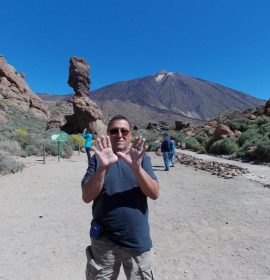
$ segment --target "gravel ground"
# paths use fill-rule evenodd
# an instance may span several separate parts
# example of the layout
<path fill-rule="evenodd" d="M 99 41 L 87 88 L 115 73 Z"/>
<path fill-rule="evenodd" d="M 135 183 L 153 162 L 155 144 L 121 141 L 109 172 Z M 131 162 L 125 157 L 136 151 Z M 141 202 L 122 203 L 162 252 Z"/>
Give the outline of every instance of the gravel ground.
<path fill-rule="evenodd" d="M 151 233 L 154 245 L 153 254 L 153 264 L 155 279 L 162 279 L 239 280 L 270 280 L 270 189 L 265 187 L 259 179 L 267 180 L 267 175 L 270 168 L 256 166 L 251 177 L 238 176 L 231 179 L 221 179 L 208 173 L 178 164 L 168 172 L 163 171 L 164 168 L 162 158 L 151 153 L 152 162 L 160 183 L 160 198 L 155 201 L 149 200 Z M 36 158 L 26 158 L 27 167 L 20 173 L 0 177 L 0 279 L 11 280 L 53 280 L 66 279 L 75 280 L 84 279 L 85 261 L 84 249 L 89 243 L 88 230 L 91 217 L 91 205 L 84 204 L 81 199 L 80 182 L 86 170 L 86 156 L 83 154 L 67 159 L 48 158 L 46 164 Z M 118 279 L 125 279 L 122 272 Z"/>

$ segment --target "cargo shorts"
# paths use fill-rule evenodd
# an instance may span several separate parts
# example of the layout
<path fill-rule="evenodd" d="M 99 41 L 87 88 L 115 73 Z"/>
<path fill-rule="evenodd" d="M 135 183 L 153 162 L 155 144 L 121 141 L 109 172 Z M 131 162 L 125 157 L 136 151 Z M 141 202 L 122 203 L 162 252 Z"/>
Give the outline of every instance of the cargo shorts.
<path fill-rule="evenodd" d="M 86 268 L 86 280 L 92 280 L 117 279 L 120 272 L 121 265 L 123 265 L 123 269 L 126 276 L 128 280 L 154 280 L 153 275 L 151 267 L 151 252 L 147 251 L 142 253 L 137 253 L 126 249 L 117 245 L 111 241 L 104 237 L 97 239 L 91 239 L 91 245 L 86 248 L 87 263 Z"/>

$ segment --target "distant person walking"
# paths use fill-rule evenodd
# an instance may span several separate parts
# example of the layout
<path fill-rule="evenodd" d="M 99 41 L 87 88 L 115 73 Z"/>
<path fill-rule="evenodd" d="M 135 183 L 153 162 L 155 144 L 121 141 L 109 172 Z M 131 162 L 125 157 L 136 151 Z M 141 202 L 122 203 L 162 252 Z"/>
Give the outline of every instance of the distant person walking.
<path fill-rule="evenodd" d="M 88 164 L 91 158 L 90 147 L 91 149 L 93 135 L 92 134 L 90 130 L 86 128 L 85 128 L 82 134 L 82 135 L 85 140 L 85 148 L 88 160 Z"/>
<path fill-rule="evenodd" d="M 174 139 L 176 138 L 172 137 L 171 136 L 170 143 L 170 156 L 171 166 L 174 167 L 175 165 L 175 158 L 176 148 L 176 144 Z"/>
<path fill-rule="evenodd" d="M 171 159 L 171 150 L 170 143 L 171 141 L 169 135 L 166 133 L 165 132 L 163 136 L 164 138 L 164 139 L 161 145 L 161 151 L 162 153 L 165 166 L 165 171 L 169 171 Z"/>

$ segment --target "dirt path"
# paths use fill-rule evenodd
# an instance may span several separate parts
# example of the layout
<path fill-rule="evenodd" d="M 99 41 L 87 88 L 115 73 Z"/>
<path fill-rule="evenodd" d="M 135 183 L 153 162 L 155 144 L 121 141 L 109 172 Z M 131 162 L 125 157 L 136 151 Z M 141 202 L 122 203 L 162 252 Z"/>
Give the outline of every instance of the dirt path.
<path fill-rule="evenodd" d="M 162 279 L 241 280 L 270 280 L 270 190 L 262 185 L 241 176 L 229 180 L 221 179 L 201 171 L 197 171 L 179 164 L 168 173 L 163 171 L 162 158 L 151 154 L 153 164 L 160 182 L 161 194 L 157 201 L 149 201 L 151 230 L 154 246 L 153 255 L 155 279 Z M 51 280 L 68 279 L 75 280 L 84 279 L 85 258 L 83 249 L 89 244 L 88 231 L 92 208 L 81 201 L 80 182 L 86 168 L 85 155 L 74 155 L 71 160 L 62 160 L 58 163 L 56 158 L 50 158 L 45 165 L 40 161 L 29 159 L 28 167 L 21 173 L 0 177 L 0 217 L 1 221 L 0 234 L 0 279 L 17 280 Z M 120 280 L 125 278 L 121 273 Z"/>

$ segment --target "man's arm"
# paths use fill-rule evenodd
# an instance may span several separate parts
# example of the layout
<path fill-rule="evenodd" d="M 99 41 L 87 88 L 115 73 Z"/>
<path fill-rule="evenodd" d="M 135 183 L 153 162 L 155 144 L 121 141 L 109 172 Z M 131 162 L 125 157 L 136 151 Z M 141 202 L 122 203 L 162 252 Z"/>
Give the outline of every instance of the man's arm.
<path fill-rule="evenodd" d="M 131 167 L 138 181 L 140 187 L 143 193 L 148 197 L 155 200 L 159 197 L 159 186 L 157 181 L 151 178 L 149 174 L 140 166 L 133 166 L 135 167 Z"/>
<path fill-rule="evenodd" d="M 90 180 L 85 183 L 82 187 L 82 198 L 85 203 L 89 203 L 97 197 L 100 193 L 102 189 L 106 172 L 106 170 L 105 168 L 101 168 L 99 167 L 95 173 L 93 175 Z"/>
<path fill-rule="evenodd" d="M 113 152 L 111 147 L 111 143 L 109 138 L 107 135 L 106 137 L 102 136 L 101 139 L 97 138 L 97 143 L 99 147 L 99 150 L 94 147 L 92 148 L 94 151 L 99 161 L 99 166 L 98 168 L 88 181 L 85 182 L 82 186 L 82 198 L 85 203 L 88 203 L 95 199 L 100 193 L 103 187 L 106 171 L 109 166 L 114 163 L 118 160 L 118 158 Z"/>

